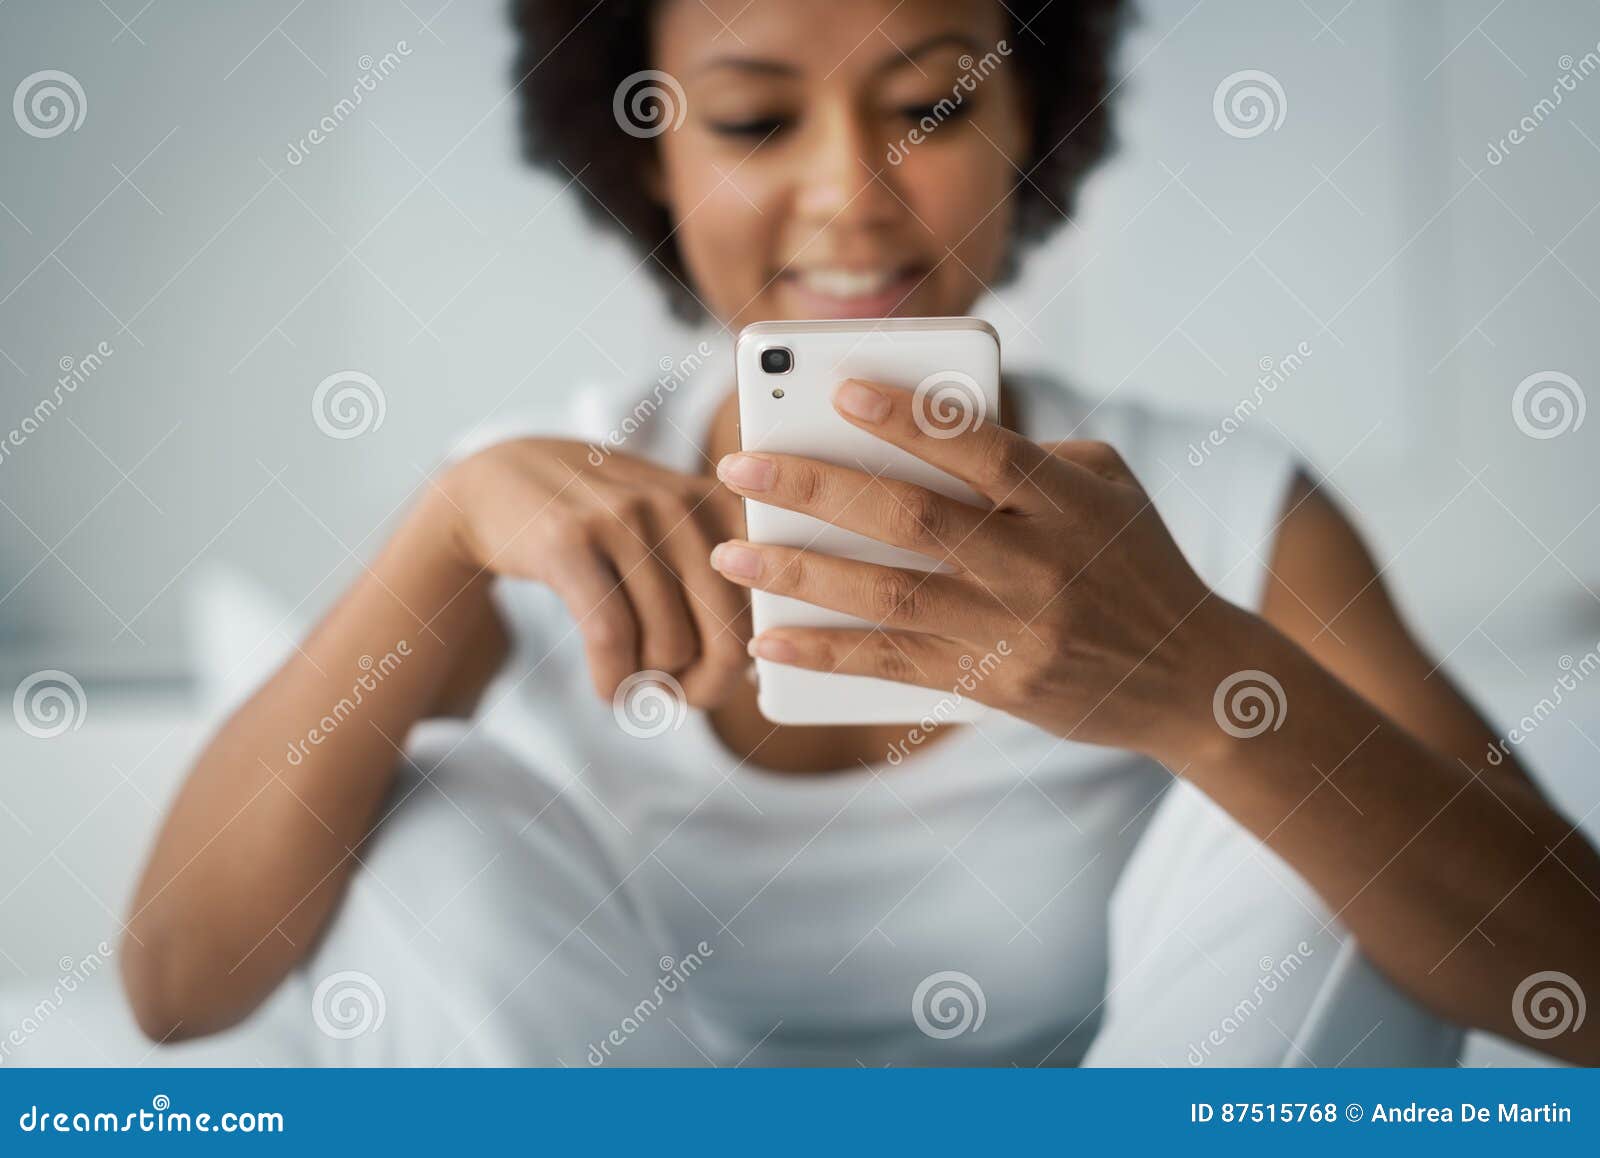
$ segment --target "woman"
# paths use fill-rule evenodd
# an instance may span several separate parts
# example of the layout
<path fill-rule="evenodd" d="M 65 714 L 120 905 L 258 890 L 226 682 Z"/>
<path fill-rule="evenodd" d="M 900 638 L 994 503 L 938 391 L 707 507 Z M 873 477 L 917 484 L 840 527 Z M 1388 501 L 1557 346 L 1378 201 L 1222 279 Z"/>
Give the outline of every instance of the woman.
<path fill-rule="evenodd" d="M 1194 431 L 1129 407 L 1086 407 L 1050 382 L 1008 379 L 1002 418 L 947 440 L 920 432 L 903 389 L 844 382 L 834 400 L 845 419 L 969 482 L 987 501 L 981 510 L 830 463 L 738 452 L 731 382 L 675 398 L 621 446 L 541 436 L 504 439 L 456 461 L 411 511 L 365 575 L 201 754 L 167 821 L 134 902 L 121 964 L 139 1024 L 156 1039 L 206 1034 L 239 1021 L 317 948 L 324 970 L 347 952 L 375 976 L 416 954 L 432 984 L 387 980 L 389 1016 L 423 1060 L 563 1060 L 741 1060 L 1051 1060 L 1090 1058 L 1119 935 L 1113 894 L 1168 781 L 1187 779 L 1304 878 L 1314 930 L 1337 919 L 1396 984 L 1448 1020 L 1520 1037 L 1514 994 L 1543 970 L 1600 992 L 1600 861 L 1511 759 L 1485 763 L 1494 735 L 1409 636 L 1350 522 L 1277 448 L 1237 435 L 1201 469 L 1173 476 Z M 515 6 L 530 155 L 579 186 L 600 225 L 622 227 L 682 313 L 710 315 L 728 332 L 762 318 L 961 315 L 1070 209 L 1079 183 L 1107 146 L 1108 64 L 1123 14 L 1115 0 L 1023 4 L 981 0 L 643 0 L 605 4 L 529 2 Z M 777 727 L 760 718 L 746 671 L 750 657 L 960 690 L 1000 712 L 969 728 Z M 903 573 L 742 540 L 741 497 L 790 507 L 953 563 L 947 574 Z M 753 587 L 868 616 L 873 632 L 780 630 L 749 640 L 747 593 Z M 497 673 L 478 722 L 444 746 L 455 781 L 414 774 L 389 804 L 407 733 L 427 718 L 469 714 Z M 689 712 L 675 729 L 628 716 L 638 671 L 670 674 Z M 375 655 L 396 657 L 337 727 L 306 737 Z M 681 103 L 656 124 L 617 87 L 647 70 Z M 1573 1061 L 1600 1061 L 1596 1019 L 1543 1045 Z M 365 869 L 391 897 L 388 926 L 346 889 Z M 387 880 L 426 864 L 444 881 L 426 902 Z M 432 994 L 440 1009 L 401 1008 L 395 989 Z M 1263 715 L 1236 715 L 1252 683 Z M 1003 654 L 971 680 L 974 655 Z"/>

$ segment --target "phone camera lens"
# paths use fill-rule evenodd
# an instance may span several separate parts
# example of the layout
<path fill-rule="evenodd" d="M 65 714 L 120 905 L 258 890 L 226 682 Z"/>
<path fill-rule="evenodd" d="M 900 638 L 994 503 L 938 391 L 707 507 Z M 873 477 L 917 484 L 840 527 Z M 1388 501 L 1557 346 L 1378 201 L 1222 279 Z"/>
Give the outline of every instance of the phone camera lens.
<path fill-rule="evenodd" d="M 760 355 L 760 364 L 763 371 L 770 374 L 786 374 L 793 368 L 793 355 L 791 349 L 780 347 L 763 349 Z"/>

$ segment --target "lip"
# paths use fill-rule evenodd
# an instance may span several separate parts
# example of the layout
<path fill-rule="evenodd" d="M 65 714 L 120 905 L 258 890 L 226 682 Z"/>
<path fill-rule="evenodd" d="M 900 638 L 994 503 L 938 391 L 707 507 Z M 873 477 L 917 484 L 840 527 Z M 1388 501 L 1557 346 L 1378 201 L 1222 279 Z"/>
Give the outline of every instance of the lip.
<path fill-rule="evenodd" d="M 804 281 L 798 271 L 790 270 L 781 275 L 778 282 L 782 295 L 792 306 L 793 316 L 826 319 L 870 318 L 897 315 L 907 316 L 915 311 L 909 307 L 909 299 L 927 274 L 921 267 L 908 266 L 896 274 L 884 288 L 865 294 L 839 296 L 819 291 Z"/>

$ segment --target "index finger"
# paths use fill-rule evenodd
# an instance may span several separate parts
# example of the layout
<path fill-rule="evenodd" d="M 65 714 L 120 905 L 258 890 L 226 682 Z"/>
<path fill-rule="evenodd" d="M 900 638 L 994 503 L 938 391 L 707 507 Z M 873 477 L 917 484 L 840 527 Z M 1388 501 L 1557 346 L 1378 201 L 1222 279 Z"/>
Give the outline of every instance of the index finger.
<path fill-rule="evenodd" d="M 915 391 L 860 379 L 845 379 L 833 393 L 834 408 L 848 421 L 963 481 L 998 508 L 1029 508 L 1053 504 L 1046 495 L 1058 463 L 1040 446 L 1016 432 L 1006 429 L 985 412 L 988 406 L 972 381 L 960 375 L 927 378 Z"/>

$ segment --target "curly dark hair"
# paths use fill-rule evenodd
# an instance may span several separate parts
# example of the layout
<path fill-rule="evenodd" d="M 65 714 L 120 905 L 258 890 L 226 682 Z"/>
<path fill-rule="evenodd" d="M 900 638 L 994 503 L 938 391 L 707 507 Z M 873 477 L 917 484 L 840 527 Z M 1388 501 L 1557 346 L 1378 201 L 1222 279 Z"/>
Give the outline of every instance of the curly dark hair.
<path fill-rule="evenodd" d="M 675 245 L 670 243 L 673 225 L 665 208 L 650 196 L 642 177 L 655 142 L 620 131 L 613 113 L 613 95 L 621 80 L 649 68 L 650 0 L 570 0 L 511 0 L 511 20 L 520 38 L 513 72 L 520 98 L 521 145 L 525 159 L 566 183 L 576 176 L 586 213 L 601 227 L 627 233 L 665 289 L 675 314 L 691 322 L 704 314 Z M 1071 213 L 1082 178 L 1111 150 L 1112 133 L 1107 103 L 1113 54 L 1130 12 L 1127 0 L 1007 0 L 1013 59 L 1019 69 L 1032 118 L 1032 147 L 1014 187 L 1016 242 L 1034 242 L 1046 236 Z"/>

